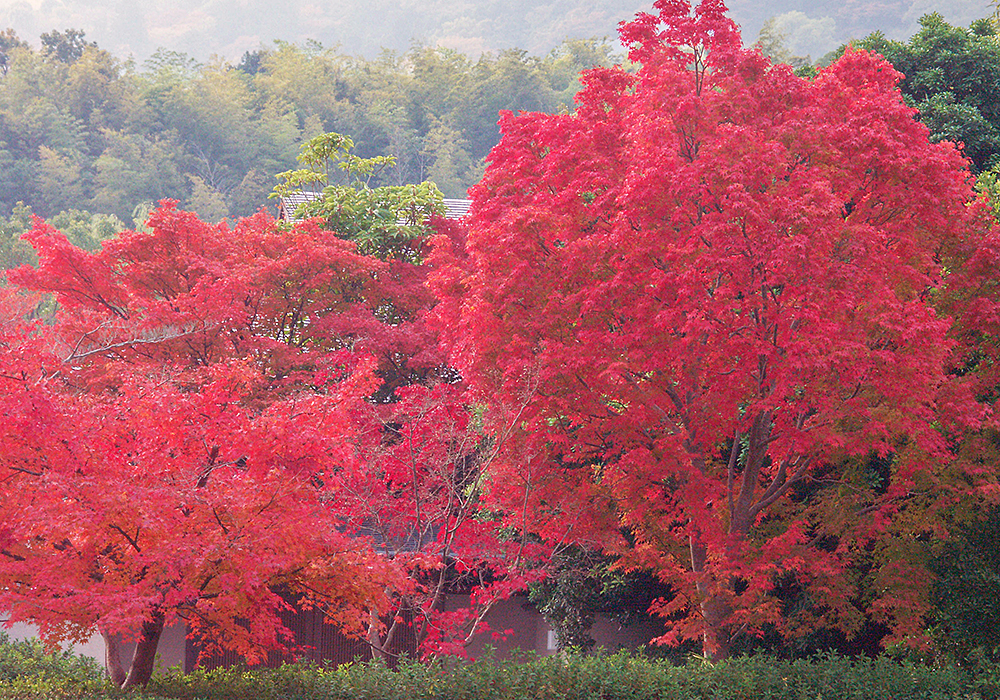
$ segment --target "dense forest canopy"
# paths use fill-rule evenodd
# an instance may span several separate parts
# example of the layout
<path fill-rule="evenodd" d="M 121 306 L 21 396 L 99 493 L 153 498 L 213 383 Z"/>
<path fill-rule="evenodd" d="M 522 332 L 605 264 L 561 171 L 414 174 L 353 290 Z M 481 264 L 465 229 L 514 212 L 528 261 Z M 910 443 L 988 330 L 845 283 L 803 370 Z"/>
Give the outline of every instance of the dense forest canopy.
<path fill-rule="evenodd" d="M 293 168 L 302 142 L 331 130 L 353 136 L 359 157 L 388 153 L 396 155 L 396 166 L 382 174 L 382 185 L 435 181 L 447 196 L 460 197 L 481 175 L 485 156 L 498 140 L 497 115 L 501 109 L 555 112 L 571 108 L 580 70 L 614 62 L 613 46 L 600 40 L 568 41 L 542 58 L 512 49 L 474 59 L 451 50 L 417 45 L 401 56 L 388 51 L 372 61 L 351 57 L 313 42 L 302 46 L 285 42 L 244 54 L 236 65 L 218 60 L 203 64 L 182 53 L 160 49 L 140 66 L 116 57 L 74 30 L 48 32 L 37 51 L 9 30 L 0 36 L 0 214 L 10 216 L 19 201 L 46 218 L 76 208 L 116 216 L 123 222 L 142 221 L 152 202 L 171 197 L 209 221 L 251 214 L 266 203 L 276 173 Z"/>
<path fill-rule="evenodd" d="M 541 57 L 516 48 L 478 55 L 419 43 L 403 53 L 384 51 L 371 61 L 309 40 L 299 44 L 281 41 L 243 53 L 237 62 L 215 58 L 203 63 L 185 53 L 160 48 L 139 64 L 105 49 L 77 28 L 42 32 L 37 46 L 11 28 L 0 32 L 0 218 L 4 219 L 0 251 L 5 266 L 32 259 L 31 251 L 17 239 L 33 212 L 49 219 L 64 212 L 74 222 L 68 236 L 88 248 L 114 231 L 142 223 L 156 201 L 169 197 L 208 221 L 247 216 L 266 204 L 276 174 L 295 167 L 295 157 L 304 142 L 328 131 L 351 135 L 357 156 L 395 155 L 395 166 L 380 173 L 376 186 L 434 181 L 447 197 L 461 197 L 483 174 L 486 156 L 499 139 L 497 117 L 499 110 L 553 112 L 572 111 L 580 71 L 621 61 L 616 45 L 605 39 L 567 40 Z M 884 53 L 906 73 L 948 74 L 947 86 L 917 77 L 900 86 L 925 120 L 930 119 L 934 138 L 964 142 L 977 171 L 990 169 L 1000 127 L 991 99 L 996 83 L 997 46 L 990 21 L 980 19 L 968 30 L 952 27 L 942 15 L 931 15 L 908 45 L 874 33 L 863 45 Z M 756 41 L 766 56 L 809 71 L 819 58 L 801 54 L 803 30 L 782 14 L 765 21 Z M 964 56 L 979 67 L 970 73 Z M 956 93 L 949 85 L 970 85 Z"/>

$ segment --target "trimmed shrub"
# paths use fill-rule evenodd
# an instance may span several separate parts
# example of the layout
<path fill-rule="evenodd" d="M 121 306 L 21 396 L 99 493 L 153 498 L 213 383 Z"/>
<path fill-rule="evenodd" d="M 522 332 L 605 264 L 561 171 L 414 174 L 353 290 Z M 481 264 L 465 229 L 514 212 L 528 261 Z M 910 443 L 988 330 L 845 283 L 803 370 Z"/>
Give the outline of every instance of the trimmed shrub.
<path fill-rule="evenodd" d="M 395 671 L 378 662 L 357 662 L 333 668 L 307 664 L 292 664 L 273 671 L 222 669 L 185 675 L 171 674 L 155 678 L 149 690 L 165 697 L 191 700 L 691 700 L 953 700 L 977 698 L 971 677 L 956 667 L 929 667 L 887 659 L 850 659 L 827 654 L 807 660 L 779 660 L 772 657 L 745 657 L 715 664 L 695 660 L 682 667 L 621 654 L 605 656 L 561 656 L 502 663 L 489 659 L 468 663 L 438 661 L 430 663 L 402 662 Z"/>
<path fill-rule="evenodd" d="M 0 700 L 101 700 L 126 697 L 135 700 L 506 700 L 1000 700 L 995 676 L 975 678 L 959 667 L 923 665 L 889 659 L 847 658 L 825 653 L 806 660 L 782 660 L 767 656 L 743 657 L 715 664 L 692 658 L 684 667 L 623 654 L 587 656 L 570 655 L 499 662 L 491 658 L 466 663 L 448 659 L 423 664 L 404 660 L 394 670 L 379 662 L 357 662 L 336 667 L 307 663 L 288 664 L 277 669 L 219 669 L 183 674 L 176 670 L 155 676 L 145 693 L 124 693 L 110 685 L 98 663 L 65 653 L 47 654 L 39 642 L 9 643 L 0 636 Z"/>

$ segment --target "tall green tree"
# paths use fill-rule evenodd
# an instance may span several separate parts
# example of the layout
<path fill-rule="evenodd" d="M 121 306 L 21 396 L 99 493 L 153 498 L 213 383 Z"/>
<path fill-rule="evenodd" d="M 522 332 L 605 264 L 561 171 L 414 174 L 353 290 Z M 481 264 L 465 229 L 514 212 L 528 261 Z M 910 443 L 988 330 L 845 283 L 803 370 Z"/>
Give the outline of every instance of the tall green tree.
<path fill-rule="evenodd" d="M 0 218 L 0 269 L 7 270 L 26 264 L 33 264 L 38 260 L 31 245 L 22 239 L 22 235 L 31 230 L 33 213 L 30 208 L 19 201 L 13 208 L 10 218 Z"/>
<path fill-rule="evenodd" d="M 185 183 L 174 157 L 181 147 L 174 135 L 168 132 L 165 138 L 156 138 L 108 130 L 104 132 L 107 145 L 104 151 L 94 163 L 95 173 L 93 208 L 97 211 L 114 214 L 124 221 L 129 219 L 138 203 L 175 198 L 186 191 Z"/>
<path fill-rule="evenodd" d="M 28 44 L 19 38 L 13 29 L 8 27 L 0 33 L 0 75 L 7 75 L 10 67 L 11 59 L 11 53 L 16 49 L 21 48 L 28 49 Z"/>
<path fill-rule="evenodd" d="M 940 14 L 934 13 L 920 18 L 921 30 L 906 43 L 889 40 L 879 33 L 867 37 L 859 46 L 877 51 L 887 58 L 904 76 L 899 87 L 909 102 L 919 110 L 920 119 L 928 126 L 935 141 L 947 140 L 962 144 L 963 153 L 973 162 L 975 171 L 987 170 L 1000 162 L 1000 65 L 1000 32 L 995 24 L 988 19 L 979 20 L 967 28 L 950 26 Z"/>
<path fill-rule="evenodd" d="M 67 64 L 71 64 L 80 58 L 87 47 L 97 47 L 96 43 L 85 41 L 85 31 L 77 29 L 67 29 L 63 31 L 54 30 L 41 35 L 42 52 L 49 59 Z"/>
<path fill-rule="evenodd" d="M 477 169 L 467 150 L 468 145 L 461 133 L 449 124 L 440 121 L 427 135 L 424 140 L 424 153 L 428 158 L 426 175 L 430 180 L 437 184 L 445 195 L 454 198 L 463 198 L 467 197 L 468 182 L 478 180 L 477 175 L 481 175 L 481 169 Z"/>

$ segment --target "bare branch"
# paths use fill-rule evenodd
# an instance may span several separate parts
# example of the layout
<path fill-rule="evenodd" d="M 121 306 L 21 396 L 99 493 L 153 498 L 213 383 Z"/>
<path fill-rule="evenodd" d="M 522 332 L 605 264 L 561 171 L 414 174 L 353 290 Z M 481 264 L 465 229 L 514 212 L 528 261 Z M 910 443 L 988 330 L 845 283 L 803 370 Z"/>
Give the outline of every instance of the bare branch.
<path fill-rule="evenodd" d="M 153 345 L 203 332 L 219 326 L 203 324 L 199 327 L 184 329 L 163 328 L 155 332 L 151 332 L 121 341 L 111 343 L 80 353 L 79 348 L 85 338 L 107 324 L 102 324 L 98 328 L 85 334 L 67 357 L 62 360 L 64 364 L 74 362 L 95 355 L 101 354 L 120 349 L 143 345 Z"/>

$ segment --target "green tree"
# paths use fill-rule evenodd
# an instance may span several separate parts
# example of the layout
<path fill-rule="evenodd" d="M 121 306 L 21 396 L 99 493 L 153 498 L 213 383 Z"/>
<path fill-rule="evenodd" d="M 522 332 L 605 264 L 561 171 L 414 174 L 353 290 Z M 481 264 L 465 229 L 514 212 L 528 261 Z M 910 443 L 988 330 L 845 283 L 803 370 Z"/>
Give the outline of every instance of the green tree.
<path fill-rule="evenodd" d="M 39 148 L 39 192 L 44 211 L 49 214 L 77 206 L 85 199 L 85 195 L 81 164 L 82 154 L 74 151 L 62 154 L 42 144 Z"/>
<path fill-rule="evenodd" d="M 260 172 L 274 173 L 293 168 L 303 141 L 303 129 L 300 128 L 297 115 L 293 109 L 278 102 L 270 102 L 256 112 L 257 159 L 252 168 Z M 264 191 L 264 198 L 271 189 L 270 181 Z M 317 123 L 315 130 L 321 133 L 323 129 Z"/>
<path fill-rule="evenodd" d="M 672 592 L 669 586 L 663 584 L 647 571 L 626 571 L 615 567 L 613 558 L 596 551 L 577 546 L 570 546 L 553 555 L 546 579 L 529 586 L 529 598 L 557 634 L 558 648 L 588 651 L 596 644 L 590 632 L 599 613 L 625 627 L 640 619 L 648 619 L 650 606 L 658 599 L 671 597 Z"/>
<path fill-rule="evenodd" d="M 931 568 L 938 577 L 933 590 L 932 628 L 937 644 L 963 660 L 978 655 L 993 663 L 1000 661 L 1000 549 L 996 546 L 1000 535 L 1000 507 L 994 507 L 981 512 L 972 520 L 958 527 L 956 536 L 945 545 L 939 555 L 932 561 Z"/>
<path fill-rule="evenodd" d="M 97 251 L 103 242 L 116 236 L 127 228 L 125 224 L 115 215 L 99 214 L 76 209 L 66 210 L 49 219 L 49 223 L 58 230 L 65 234 L 70 243 L 84 250 L 91 251 Z"/>
<path fill-rule="evenodd" d="M 921 30 L 906 43 L 888 40 L 878 32 L 861 41 L 861 46 L 881 53 L 905 76 L 899 87 L 909 102 L 919 110 L 921 120 L 928 126 L 934 141 L 947 140 L 962 144 L 964 153 L 972 161 L 976 172 L 986 170 L 1000 162 L 1000 92 L 1000 34 L 994 24 L 987 19 L 976 21 L 968 29 L 949 25 L 940 14 L 935 13 L 920 18 Z"/>
<path fill-rule="evenodd" d="M 216 223 L 229 216 L 229 210 L 224 195 L 207 183 L 201 177 L 194 175 L 188 175 L 192 190 L 189 200 L 189 209 L 197 214 L 200 219 L 208 223 Z"/>
<path fill-rule="evenodd" d="M 6 270 L 14 268 L 24 264 L 35 264 L 38 260 L 31 245 L 21 239 L 21 236 L 32 228 L 32 210 L 22 202 L 18 202 L 13 209 L 12 215 L 7 219 L 0 218 L 0 269 Z"/>
<path fill-rule="evenodd" d="M 455 123 L 461 126 L 464 135 L 469 144 L 470 155 L 477 160 L 485 157 L 499 140 L 500 134 L 497 118 L 501 111 L 518 111 L 552 112 L 558 109 L 557 97 L 547 83 L 540 60 L 520 50 L 511 49 L 494 56 L 482 56 L 473 70 L 474 84 L 466 117 L 455 115 Z"/>
<path fill-rule="evenodd" d="M 391 156 L 361 158 L 351 153 L 354 143 L 350 137 L 335 133 L 327 133 L 312 139 L 304 145 L 298 159 L 304 168 L 278 174 L 280 182 L 271 197 L 285 197 L 304 192 L 309 194 L 308 199 L 297 207 L 295 214 L 299 218 L 320 217 L 325 220 L 325 227 L 348 239 L 356 241 L 362 254 L 415 262 L 421 258 L 422 242 L 431 231 L 426 221 L 434 214 L 443 214 L 442 194 L 433 182 L 410 185 L 372 187 L 372 181 L 383 169 L 392 167 L 395 159 Z"/>
<path fill-rule="evenodd" d="M 252 52 L 245 51 L 236 69 L 250 76 L 256 75 L 262 69 L 262 59 L 267 53 L 265 49 L 259 49 Z"/>
<path fill-rule="evenodd" d="M 355 125 L 345 130 L 355 138 L 358 155 L 373 156 L 383 153 L 393 153 L 396 158 L 395 165 L 381 173 L 380 184 L 403 184 L 424 181 L 427 159 L 422 152 L 422 138 L 425 133 L 418 129 L 413 115 L 424 114 L 414 95 L 415 82 L 407 57 L 385 51 L 372 61 L 354 60 L 346 76 L 356 97 Z"/>
<path fill-rule="evenodd" d="M 466 55 L 452 50 L 433 47 L 419 46 L 410 51 L 406 58 L 411 67 L 412 81 L 408 84 L 409 98 L 408 107 L 411 124 L 422 135 L 426 135 L 433 127 L 435 118 L 442 119 L 449 115 L 464 116 L 462 124 L 467 123 L 470 106 L 470 95 L 473 88 L 472 63 Z"/>
<path fill-rule="evenodd" d="M 0 75 L 6 76 L 10 68 L 11 58 L 10 54 L 16 49 L 21 48 L 28 49 L 28 44 L 19 38 L 16 33 L 12 28 L 8 28 L 0 32 Z"/>
<path fill-rule="evenodd" d="M 424 153 L 428 158 L 427 177 L 438 185 L 446 196 L 465 199 L 470 182 L 475 182 L 481 174 L 481 169 L 477 169 L 466 148 L 468 145 L 460 132 L 447 123 L 439 122 L 428 134 L 424 140 Z"/>
<path fill-rule="evenodd" d="M 37 183 L 36 181 L 35 164 L 31 159 L 17 157 L 7 146 L 6 142 L 0 139 L 0 212 L 10 212 L 17 204 L 35 193 Z"/>
<path fill-rule="evenodd" d="M 42 180 L 41 173 L 42 146 L 77 162 L 77 154 L 86 152 L 88 148 L 84 125 L 68 110 L 64 86 L 68 67 L 62 63 L 45 61 L 40 55 L 27 49 L 15 49 L 9 71 L 0 84 L 0 159 L 6 161 L 0 181 L 5 187 L 0 193 L 6 212 L 19 200 L 35 208 L 36 212 L 46 215 L 56 212 L 48 211 L 44 195 L 40 189 Z"/>
<path fill-rule="evenodd" d="M 272 180 L 260 170 L 252 169 L 244 177 L 240 184 L 229 193 L 226 203 L 230 215 L 236 217 L 246 217 L 266 206 L 269 194 L 272 189 Z"/>
<path fill-rule="evenodd" d="M 94 164 L 96 169 L 93 208 L 104 213 L 112 213 L 124 220 L 128 218 L 138 203 L 178 197 L 184 194 L 186 189 L 175 156 L 181 150 L 175 137 L 158 138 L 105 130 L 104 135 L 108 146 Z"/>
<path fill-rule="evenodd" d="M 214 218 L 224 211 L 241 216 L 258 210 L 272 186 L 260 174 L 293 170 L 302 143 L 327 132 L 350 133 L 354 144 L 352 154 L 364 160 L 392 152 L 395 157 L 364 177 L 370 188 L 422 183 L 429 176 L 451 195 L 460 196 L 479 179 L 485 155 L 497 144 L 497 113 L 503 109 L 570 110 L 580 70 L 614 61 L 608 43 L 597 39 L 568 41 L 543 59 L 515 50 L 485 56 L 476 61 L 457 51 L 419 45 L 402 56 L 386 51 L 373 61 L 349 57 L 315 43 L 299 46 L 283 42 L 249 53 L 236 68 L 218 60 L 203 65 L 184 53 L 160 49 L 139 70 L 86 40 L 79 30 L 49 33 L 42 51 L 32 51 L 11 29 L 0 34 L 0 68 L 7 73 L 0 82 L 0 212 L 7 215 L 20 200 L 44 217 L 65 209 L 98 209 L 127 219 L 136 204 L 169 196 Z"/>
<path fill-rule="evenodd" d="M 772 17 L 765 21 L 760 30 L 755 44 L 765 56 L 769 58 L 774 63 L 780 63 L 790 65 L 798 72 L 812 67 L 812 60 L 810 56 L 800 56 L 794 55 L 788 45 L 788 34 L 782 30 L 776 17 Z"/>
<path fill-rule="evenodd" d="M 581 72 L 597 67 L 605 67 L 621 63 L 622 57 L 615 54 L 611 45 L 606 39 L 589 38 L 591 39 L 568 39 L 548 54 L 539 65 L 545 80 L 554 97 L 554 107 L 568 111 L 573 107 L 575 95 L 582 86 L 579 80 Z"/>
<path fill-rule="evenodd" d="M 1000 222 L 1000 162 L 991 169 L 987 171 L 981 172 L 977 178 L 976 188 L 979 193 L 985 195 L 988 199 L 993 212 L 994 217 Z"/>
<path fill-rule="evenodd" d="M 80 57 L 67 67 L 64 81 L 63 92 L 65 105 L 71 115 L 85 125 L 88 150 L 97 155 L 102 144 L 100 133 L 102 129 L 122 129 L 133 110 L 137 91 L 133 73 L 108 52 L 89 44 L 83 51 Z"/>
<path fill-rule="evenodd" d="M 318 44 L 310 44 L 303 48 L 286 42 L 276 42 L 276 48 L 262 56 L 260 70 L 255 74 L 253 83 L 261 104 L 276 103 L 281 109 L 293 109 L 299 118 L 299 127 L 304 129 L 310 116 L 319 118 L 325 130 L 339 125 L 349 108 L 347 101 L 349 86 L 345 78 L 348 63 L 346 58 Z"/>
<path fill-rule="evenodd" d="M 68 29 L 62 32 L 55 30 L 41 35 L 42 51 L 47 58 L 67 64 L 71 64 L 80 58 L 87 47 L 97 47 L 96 42 L 85 42 L 85 31 L 76 29 Z"/>

